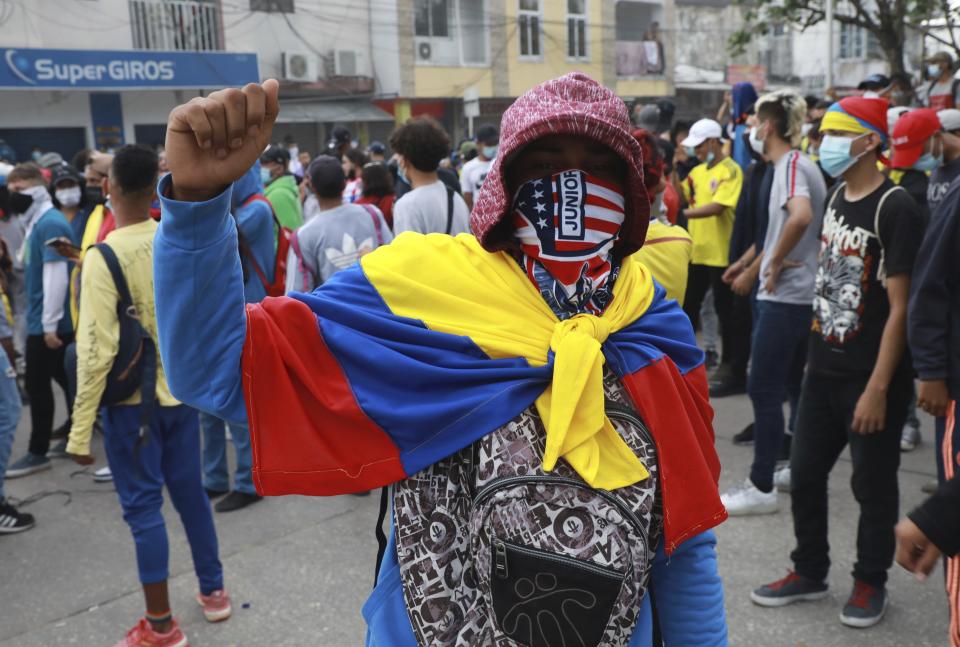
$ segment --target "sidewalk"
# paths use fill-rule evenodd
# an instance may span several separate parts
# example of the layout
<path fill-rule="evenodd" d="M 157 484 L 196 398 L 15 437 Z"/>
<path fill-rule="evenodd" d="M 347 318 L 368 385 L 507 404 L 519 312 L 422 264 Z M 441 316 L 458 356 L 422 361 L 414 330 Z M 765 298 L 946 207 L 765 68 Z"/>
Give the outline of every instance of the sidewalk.
<path fill-rule="evenodd" d="M 256 645 L 362 645 L 364 625 L 359 611 L 372 585 L 376 545 L 374 534 L 378 495 L 367 497 L 306 498 L 292 497 L 268 499 L 240 512 L 215 515 L 227 585 L 234 602 L 234 618 L 217 626 L 206 623 L 193 597 L 197 590 L 189 552 L 176 512 L 168 504 L 165 510 L 171 547 L 171 596 L 174 612 L 194 647 Z M 0 538 L 0 610 L 0 647 L 110 646 L 143 614 L 131 539 L 110 484 L 93 484 L 90 472 L 104 463 L 98 439 L 93 449 L 100 462 L 86 471 L 68 460 L 56 460 L 53 470 L 8 482 L 8 495 L 20 499 L 44 496 L 25 508 L 38 517 L 38 527 L 26 533 Z M 850 464 L 842 458 L 831 482 L 831 541 L 834 552 L 830 599 L 781 609 L 763 609 L 750 603 L 748 593 L 756 585 L 781 577 L 789 566 L 792 532 L 788 495 L 783 495 L 781 513 L 772 516 L 730 520 L 718 530 L 721 571 L 725 581 L 731 645 L 747 647 L 921 647 L 946 645 L 946 611 L 939 570 L 923 585 L 895 566 L 891 575 L 891 604 L 885 621 L 871 630 L 854 630 L 840 626 L 837 615 L 849 592 L 856 523 L 856 505 L 849 490 Z M 750 447 L 734 447 L 729 439 L 749 421 L 751 410 L 746 396 L 717 400 L 717 444 L 724 467 L 721 488 L 744 479 L 753 453 Z M 923 416 L 924 446 L 904 458 L 900 481 L 903 512 L 923 499 L 920 486 L 934 476 L 931 418 Z M 25 451 L 29 422 L 25 411 L 13 456 Z"/>

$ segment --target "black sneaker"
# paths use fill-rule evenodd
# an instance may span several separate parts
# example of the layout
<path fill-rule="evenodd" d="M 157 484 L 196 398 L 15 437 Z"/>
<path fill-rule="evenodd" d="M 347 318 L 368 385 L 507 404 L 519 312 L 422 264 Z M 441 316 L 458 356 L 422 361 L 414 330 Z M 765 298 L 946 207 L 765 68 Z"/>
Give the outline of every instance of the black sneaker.
<path fill-rule="evenodd" d="M 781 607 L 800 601 L 809 601 L 823 599 L 828 595 L 828 584 L 824 582 L 818 582 L 790 571 L 787 576 L 775 582 L 760 587 L 751 592 L 750 597 L 755 604 L 766 607 Z"/>
<path fill-rule="evenodd" d="M 857 628 L 867 628 L 875 625 L 881 621 L 884 615 L 888 600 L 884 587 L 875 587 L 856 579 L 853 590 L 840 615 L 840 621 L 847 626 Z"/>
<path fill-rule="evenodd" d="M 5 499 L 0 501 L 0 534 L 13 534 L 27 531 L 35 526 L 35 519 L 31 514 L 20 512 Z"/>
<path fill-rule="evenodd" d="M 263 498 L 259 495 L 246 493 L 237 491 L 230 491 L 226 496 L 215 505 L 215 510 L 222 513 L 241 509 L 259 501 Z"/>
<path fill-rule="evenodd" d="M 71 429 L 72 421 L 69 417 L 63 424 L 52 431 L 51 436 L 51 440 L 58 440 L 67 438 Z"/>
<path fill-rule="evenodd" d="M 208 497 L 211 501 L 217 498 L 228 494 L 229 490 L 216 490 L 208 488 L 204 488 L 206 493 Z"/>
<path fill-rule="evenodd" d="M 67 438 L 64 438 L 51 446 L 46 455 L 49 458 L 67 458 L 68 456 L 66 449 L 68 442 Z"/>
<path fill-rule="evenodd" d="M 754 423 L 750 423 L 740 432 L 735 435 L 732 440 L 733 444 L 738 445 L 750 445 L 754 443 Z"/>
<path fill-rule="evenodd" d="M 716 381 L 711 380 L 709 384 L 709 394 L 711 398 L 717 398 L 724 397 L 746 393 L 746 383 L 745 379 L 727 375 Z"/>

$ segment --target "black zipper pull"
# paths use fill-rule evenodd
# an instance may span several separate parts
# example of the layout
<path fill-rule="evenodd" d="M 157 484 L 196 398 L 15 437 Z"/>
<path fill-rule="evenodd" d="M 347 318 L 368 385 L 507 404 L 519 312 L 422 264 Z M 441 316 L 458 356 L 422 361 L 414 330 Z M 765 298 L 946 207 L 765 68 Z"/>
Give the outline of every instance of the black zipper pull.
<path fill-rule="evenodd" d="M 495 568 L 497 576 L 502 579 L 506 579 L 508 575 L 507 557 L 506 546 L 504 542 L 499 540 L 494 541 L 495 563 Z"/>

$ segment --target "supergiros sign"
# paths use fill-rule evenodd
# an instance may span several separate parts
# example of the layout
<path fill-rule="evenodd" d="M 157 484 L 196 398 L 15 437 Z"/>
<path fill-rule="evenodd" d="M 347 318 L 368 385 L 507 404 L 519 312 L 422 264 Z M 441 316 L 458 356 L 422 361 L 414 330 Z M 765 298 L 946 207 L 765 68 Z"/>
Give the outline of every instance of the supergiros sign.
<path fill-rule="evenodd" d="M 260 81 L 256 53 L 80 50 L 66 50 L 10 48 L 4 51 L 4 60 L 0 68 L 0 88 L 33 89 L 122 89 L 213 88 L 242 85 L 246 83 Z"/>

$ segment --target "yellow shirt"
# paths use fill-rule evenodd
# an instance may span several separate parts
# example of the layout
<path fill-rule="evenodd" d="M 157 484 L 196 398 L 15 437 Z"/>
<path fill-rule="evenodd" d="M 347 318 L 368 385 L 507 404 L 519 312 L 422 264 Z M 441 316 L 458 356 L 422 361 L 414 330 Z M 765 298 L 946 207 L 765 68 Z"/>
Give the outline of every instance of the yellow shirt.
<path fill-rule="evenodd" d="M 80 246 L 81 250 L 79 262 L 74 265 L 70 278 L 70 298 L 71 320 L 76 327 L 78 322 L 79 312 L 79 292 L 82 263 L 86 250 L 96 244 L 98 235 L 103 223 L 105 212 L 105 206 L 101 204 L 96 206 L 91 213 L 85 226 Z"/>
<path fill-rule="evenodd" d="M 651 271 L 655 280 L 663 286 L 669 299 L 674 299 L 682 306 L 687 284 L 688 271 L 692 253 L 692 243 L 690 235 L 682 227 L 668 225 L 656 220 L 651 220 L 646 235 L 644 246 L 631 257 L 641 262 Z"/>
<path fill-rule="evenodd" d="M 101 254 L 91 249 L 85 256 L 82 278 L 79 320 L 77 328 L 77 389 L 67 452 L 74 454 L 86 455 L 90 453 L 90 441 L 92 429 L 108 375 L 118 350 L 119 340 L 119 325 L 116 309 L 119 298 L 112 276 Z M 141 322 L 156 344 L 157 336 L 152 258 L 154 237 L 158 226 L 151 218 L 144 222 L 116 229 L 107 236 L 106 240 L 118 258 Z M 157 349 L 157 374 L 156 395 L 159 406 L 175 406 L 180 403 L 170 394 Z M 130 405 L 141 402 L 138 393 L 121 404 Z"/>
<path fill-rule="evenodd" d="M 743 174 L 738 164 L 731 158 L 727 157 L 710 168 L 705 162 L 692 170 L 683 184 L 684 195 L 690 207 L 699 207 L 712 203 L 719 203 L 725 207 L 722 212 L 715 216 L 690 219 L 687 226 L 693 242 L 692 263 L 716 267 L 726 267 L 729 263 L 729 248 L 736 208 L 743 184 Z"/>

